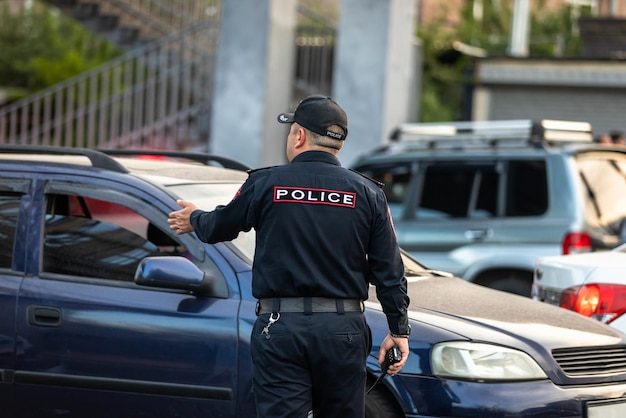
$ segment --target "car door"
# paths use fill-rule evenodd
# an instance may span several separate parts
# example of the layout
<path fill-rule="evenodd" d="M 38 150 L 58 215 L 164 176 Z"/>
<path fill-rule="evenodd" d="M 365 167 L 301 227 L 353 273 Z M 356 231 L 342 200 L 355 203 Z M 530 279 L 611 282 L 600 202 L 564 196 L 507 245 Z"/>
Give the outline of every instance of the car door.
<path fill-rule="evenodd" d="M 239 303 L 225 285 L 226 293 L 213 297 L 198 297 L 183 291 L 140 287 L 133 282 L 134 269 L 143 257 L 175 254 L 189 258 L 208 273 L 227 281 L 193 236 L 177 237 L 169 234 L 166 223 L 165 195 L 155 196 L 150 188 L 140 190 L 112 181 L 91 184 L 48 177 L 39 179 L 35 192 L 43 204 L 31 211 L 33 228 L 39 228 L 41 241 L 28 243 L 37 249 L 28 254 L 28 277 L 21 286 L 17 306 L 17 331 L 18 341 L 15 397 L 21 416 L 108 417 L 235 417 L 237 401 L 237 348 L 239 344 L 237 322 Z M 148 239 L 148 226 L 156 227 L 168 242 L 153 242 Z"/>
<path fill-rule="evenodd" d="M 31 180 L 9 176 L 0 178 L 0 323 L 0 401 L 3 416 L 13 416 L 15 412 L 14 407 L 13 384 L 14 380 L 16 336 L 15 328 L 16 324 L 16 301 L 20 285 L 24 277 L 23 251 L 25 242 L 27 223 L 25 217 L 28 213 L 30 202 L 28 193 L 30 189 Z"/>

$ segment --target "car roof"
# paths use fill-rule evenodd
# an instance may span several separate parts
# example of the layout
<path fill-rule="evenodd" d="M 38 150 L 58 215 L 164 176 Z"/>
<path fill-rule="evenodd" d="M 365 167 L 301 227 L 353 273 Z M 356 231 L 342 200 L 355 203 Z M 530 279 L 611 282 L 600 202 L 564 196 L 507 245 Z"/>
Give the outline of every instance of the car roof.
<path fill-rule="evenodd" d="M 11 161 L 30 165 L 34 163 L 49 166 L 60 166 L 85 170 L 103 170 L 119 174 L 129 174 L 133 176 L 142 178 L 156 184 L 167 185 L 196 182 L 208 183 L 243 182 L 248 176 L 244 164 L 227 158 L 201 153 L 188 153 L 172 151 L 138 150 L 105 150 L 101 151 L 76 148 L 48 147 L 0 146 L 0 160 Z"/>
<path fill-rule="evenodd" d="M 549 154 L 568 156 L 591 151 L 614 152 L 625 152 L 625 149 L 594 143 L 590 124 L 585 122 L 552 120 L 498 120 L 490 121 L 439 122 L 435 123 L 405 123 L 398 126 L 391 135 L 389 143 L 359 158 L 356 165 L 372 162 L 397 161 L 421 158 L 449 158 L 453 156 L 457 159 L 475 158 L 518 157 L 535 157 Z"/>
<path fill-rule="evenodd" d="M 521 145 L 514 147 L 493 147 L 485 146 L 481 147 L 471 146 L 461 143 L 454 147 L 436 148 L 427 148 L 409 143 L 392 143 L 379 148 L 361 156 L 353 165 L 357 167 L 374 163 L 410 161 L 417 159 L 457 159 L 462 160 L 478 158 L 482 159 L 510 157 L 528 158 L 552 155 L 566 157 L 594 153 L 621 155 L 626 154 L 626 148 L 617 146 L 610 146 L 592 143 L 586 144 L 571 144 L 555 146 L 537 146 Z"/>
<path fill-rule="evenodd" d="M 115 158 L 134 175 L 165 185 L 195 182 L 209 183 L 214 182 L 218 183 L 229 182 L 243 182 L 249 175 L 244 171 L 237 170 L 220 167 L 203 165 L 196 163 L 158 160 L 147 160 L 122 157 L 123 158 Z"/>

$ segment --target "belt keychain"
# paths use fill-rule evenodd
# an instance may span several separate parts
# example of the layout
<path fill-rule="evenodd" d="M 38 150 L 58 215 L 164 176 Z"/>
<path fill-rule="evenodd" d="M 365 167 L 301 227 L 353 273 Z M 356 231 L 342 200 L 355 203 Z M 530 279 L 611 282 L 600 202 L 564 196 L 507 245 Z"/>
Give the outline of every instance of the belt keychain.
<path fill-rule="evenodd" d="M 280 316 L 280 298 L 273 298 L 272 303 L 272 311 L 269 317 L 268 323 L 261 332 L 262 336 L 264 334 L 266 339 L 270 339 L 271 337 L 269 333 L 269 329 L 273 323 L 279 320 Z"/>
<path fill-rule="evenodd" d="M 278 321 L 280 317 L 280 313 L 278 312 L 272 312 L 269 317 L 269 319 L 267 324 L 263 329 L 261 333 L 265 335 L 267 340 L 268 339 L 270 338 L 269 332 L 269 328 L 270 328 L 272 324 Z"/>

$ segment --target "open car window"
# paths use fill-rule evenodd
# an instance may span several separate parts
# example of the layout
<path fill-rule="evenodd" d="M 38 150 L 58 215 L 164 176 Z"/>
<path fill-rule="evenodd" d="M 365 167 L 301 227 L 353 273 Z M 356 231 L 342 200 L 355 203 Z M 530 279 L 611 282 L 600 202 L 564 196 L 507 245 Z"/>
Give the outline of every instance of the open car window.
<path fill-rule="evenodd" d="M 139 262 L 145 257 L 152 256 L 164 255 L 155 244 L 127 229 L 111 223 L 85 217 L 47 214 L 45 219 L 43 261 L 43 272 L 76 276 L 93 277 L 105 279 L 132 282 Z"/>
<path fill-rule="evenodd" d="M 151 256 L 181 255 L 189 257 L 183 245 L 173 239 L 140 214 L 120 204 L 74 194 L 49 193 L 45 196 L 47 204 L 44 229 L 43 272 L 85 277 L 91 277 L 121 281 L 132 282 L 138 265 L 143 258 Z"/>

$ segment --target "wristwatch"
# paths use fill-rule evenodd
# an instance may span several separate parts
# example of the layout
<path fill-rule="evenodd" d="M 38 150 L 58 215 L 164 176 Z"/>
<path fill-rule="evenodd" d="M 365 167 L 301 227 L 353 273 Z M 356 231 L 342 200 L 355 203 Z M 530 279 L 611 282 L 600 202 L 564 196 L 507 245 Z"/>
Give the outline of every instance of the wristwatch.
<path fill-rule="evenodd" d="M 406 333 L 402 334 L 397 334 L 390 332 L 391 337 L 396 338 L 409 338 L 409 336 L 411 333 L 411 326 L 409 325 L 408 324 Z"/>

